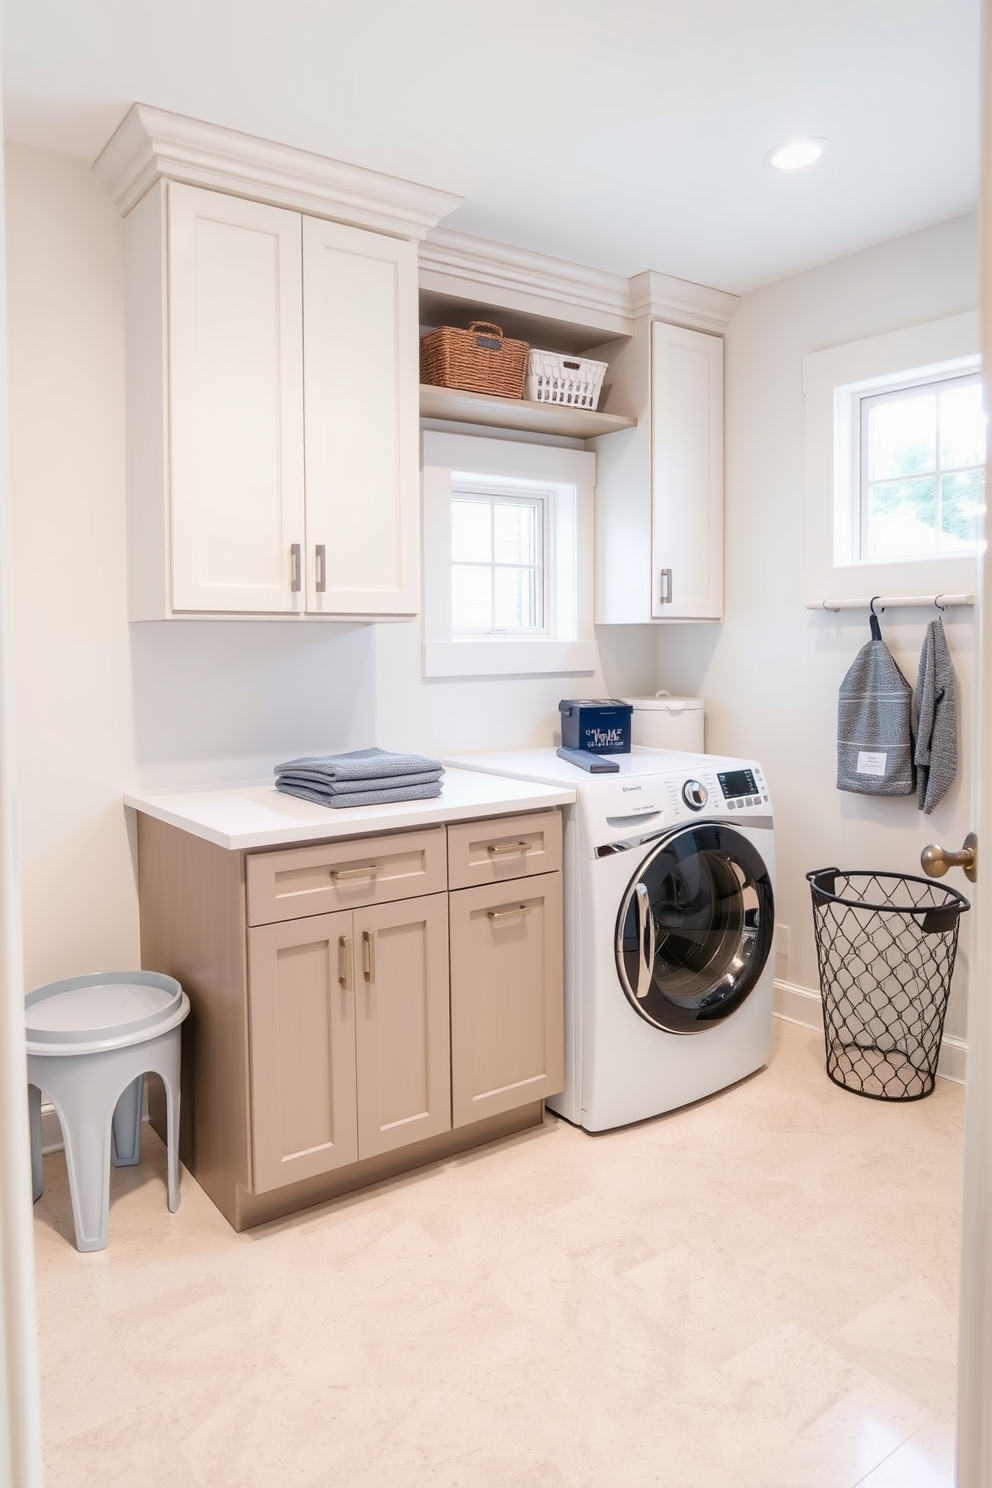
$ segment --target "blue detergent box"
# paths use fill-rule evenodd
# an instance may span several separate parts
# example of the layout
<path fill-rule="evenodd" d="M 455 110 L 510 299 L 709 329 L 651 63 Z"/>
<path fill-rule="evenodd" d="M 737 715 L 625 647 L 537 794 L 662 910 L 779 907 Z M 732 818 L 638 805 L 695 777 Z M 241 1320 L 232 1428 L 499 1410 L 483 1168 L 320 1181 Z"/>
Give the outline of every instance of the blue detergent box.
<path fill-rule="evenodd" d="M 616 699 L 562 699 L 560 703 L 562 746 L 581 749 L 600 754 L 630 753 L 631 749 L 631 731 L 632 705 Z"/>

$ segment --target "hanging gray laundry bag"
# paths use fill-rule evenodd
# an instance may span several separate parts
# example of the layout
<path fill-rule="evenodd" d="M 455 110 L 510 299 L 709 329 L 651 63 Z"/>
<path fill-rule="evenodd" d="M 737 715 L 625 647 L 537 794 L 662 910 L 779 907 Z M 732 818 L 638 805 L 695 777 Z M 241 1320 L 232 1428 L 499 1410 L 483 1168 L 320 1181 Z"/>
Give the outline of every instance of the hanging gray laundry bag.
<path fill-rule="evenodd" d="M 837 789 L 876 796 L 913 794 L 914 788 L 912 729 L 912 690 L 881 637 L 878 620 L 873 612 L 870 618 L 872 639 L 862 647 L 841 684 L 838 703 Z"/>

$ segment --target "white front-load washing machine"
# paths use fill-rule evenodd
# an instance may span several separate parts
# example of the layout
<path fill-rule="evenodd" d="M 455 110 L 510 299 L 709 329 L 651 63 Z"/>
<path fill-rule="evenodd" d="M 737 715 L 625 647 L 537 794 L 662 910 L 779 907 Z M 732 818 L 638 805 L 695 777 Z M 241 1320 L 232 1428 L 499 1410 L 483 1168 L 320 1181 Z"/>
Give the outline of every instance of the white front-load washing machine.
<path fill-rule="evenodd" d="M 450 765 L 576 788 L 576 806 L 565 808 L 565 1088 L 546 1104 L 589 1131 L 610 1129 L 663 1113 L 723 1089 L 763 1066 L 769 1056 L 773 999 L 774 845 L 771 803 L 761 767 L 754 761 L 634 747 L 630 754 L 610 756 L 620 769 L 614 774 L 590 774 L 546 749 L 451 758 Z"/>

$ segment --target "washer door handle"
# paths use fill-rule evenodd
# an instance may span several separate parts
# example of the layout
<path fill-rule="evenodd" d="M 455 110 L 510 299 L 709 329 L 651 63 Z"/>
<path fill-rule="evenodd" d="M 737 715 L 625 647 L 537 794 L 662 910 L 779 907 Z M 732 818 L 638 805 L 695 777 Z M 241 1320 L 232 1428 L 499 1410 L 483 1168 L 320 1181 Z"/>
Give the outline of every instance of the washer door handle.
<path fill-rule="evenodd" d="M 647 997 L 652 985 L 655 955 L 655 925 L 650 903 L 649 891 L 643 882 L 637 882 L 635 889 L 637 905 L 639 935 L 638 939 L 639 959 L 636 996 L 640 1001 Z"/>

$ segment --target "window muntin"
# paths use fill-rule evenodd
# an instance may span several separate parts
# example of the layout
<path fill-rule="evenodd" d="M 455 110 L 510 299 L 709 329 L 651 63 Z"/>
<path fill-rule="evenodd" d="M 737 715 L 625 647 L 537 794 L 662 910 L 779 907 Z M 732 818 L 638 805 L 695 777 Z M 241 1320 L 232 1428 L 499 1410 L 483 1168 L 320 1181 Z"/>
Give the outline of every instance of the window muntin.
<path fill-rule="evenodd" d="M 451 559 L 452 633 L 458 635 L 547 635 L 548 565 L 548 524 L 547 497 L 543 491 L 516 490 L 503 492 L 457 483 L 451 487 Z"/>
<path fill-rule="evenodd" d="M 979 373 L 902 385 L 860 396 L 860 558 L 862 562 L 975 553 L 981 540 L 981 520 L 985 506 L 985 425 Z"/>

